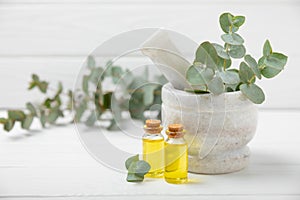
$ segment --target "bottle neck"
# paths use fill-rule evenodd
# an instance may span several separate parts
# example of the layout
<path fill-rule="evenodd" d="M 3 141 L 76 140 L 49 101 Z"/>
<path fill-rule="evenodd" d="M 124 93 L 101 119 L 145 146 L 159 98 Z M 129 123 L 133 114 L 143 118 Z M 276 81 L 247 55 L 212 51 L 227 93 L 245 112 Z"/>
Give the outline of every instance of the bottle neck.
<path fill-rule="evenodd" d="M 182 137 L 168 137 L 166 141 L 166 143 L 175 144 L 185 144 L 186 142 L 184 138 Z"/>

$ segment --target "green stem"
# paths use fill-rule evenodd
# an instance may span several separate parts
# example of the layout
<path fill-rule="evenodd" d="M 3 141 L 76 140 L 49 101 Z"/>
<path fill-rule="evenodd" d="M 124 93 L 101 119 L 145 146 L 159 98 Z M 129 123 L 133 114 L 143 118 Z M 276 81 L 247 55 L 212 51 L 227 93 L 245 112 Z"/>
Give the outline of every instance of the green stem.
<path fill-rule="evenodd" d="M 230 47 L 230 44 L 226 43 L 226 45 L 225 50 L 228 55 L 228 51 Z M 223 69 L 225 72 L 226 68 L 226 59 L 224 59 L 223 65 Z"/>
<path fill-rule="evenodd" d="M 252 77 L 249 81 L 248 83 L 251 84 L 251 82 L 255 79 L 255 75 L 253 76 Z"/>

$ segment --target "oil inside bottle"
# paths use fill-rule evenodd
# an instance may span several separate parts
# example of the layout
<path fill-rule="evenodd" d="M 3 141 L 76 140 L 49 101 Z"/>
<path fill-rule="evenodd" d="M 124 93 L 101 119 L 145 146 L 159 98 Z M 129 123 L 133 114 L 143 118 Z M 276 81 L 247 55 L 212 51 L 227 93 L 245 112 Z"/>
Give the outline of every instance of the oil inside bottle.
<path fill-rule="evenodd" d="M 158 178 L 163 177 L 164 171 L 164 138 L 161 134 L 162 127 L 160 125 L 160 120 L 146 120 L 146 124 L 144 127 L 145 133 L 143 137 L 143 160 L 144 160 L 149 163 L 151 167 L 149 171 L 145 176 L 147 177 Z"/>
<path fill-rule="evenodd" d="M 164 148 L 165 156 L 164 154 L 165 160 L 165 171 L 164 173 L 165 181 L 169 183 L 177 184 L 186 183 L 188 180 L 188 157 L 187 144 L 183 137 L 184 133 L 184 131 L 182 127 L 182 125 L 174 124 L 175 125 L 170 125 L 168 130 L 167 131 L 168 138 L 165 143 L 165 150 Z"/>
<path fill-rule="evenodd" d="M 163 149 L 164 147 L 164 138 L 159 138 L 154 140 L 152 139 L 143 139 L 143 159 L 149 163 L 151 167 L 149 172 L 146 175 L 146 177 L 151 177 L 156 178 L 163 177 L 164 171 Z"/>

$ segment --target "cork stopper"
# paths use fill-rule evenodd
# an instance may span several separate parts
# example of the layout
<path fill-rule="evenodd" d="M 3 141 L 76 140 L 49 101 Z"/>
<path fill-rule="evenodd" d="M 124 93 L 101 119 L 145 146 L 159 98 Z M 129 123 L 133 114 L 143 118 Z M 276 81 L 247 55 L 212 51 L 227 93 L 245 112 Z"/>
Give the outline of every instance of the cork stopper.
<path fill-rule="evenodd" d="M 171 124 L 168 126 L 168 130 L 166 132 L 168 136 L 168 137 L 173 138 L 178 138 L 183 137 L 183 136 L 185 132 L 183 128 L 183 125 L 181 124 Z"/>
<path fill-rule="evenodd" d="M 179 132 L 183 131 L 183 125 L 179 124 L 171 124 L 168 126 L 168 130 L 171 132 Z"/>
<path fill-rule="evenodd" d="M 145 121 L 145 123 L 144 130 L 149 133 L 152 134 L 156 134 L 161 132 L 163 128 L 160 124 L 161 124 L 161 121 L 159 120 L 153 119 L 149 119 Z"/>
<path fill-rule="evenodd" d="M 153 119 L 149 119 L 145 121 L 146 126 L 149 127 L 159 127 L 161 123 L 161 121 L 159 120 Z"/>

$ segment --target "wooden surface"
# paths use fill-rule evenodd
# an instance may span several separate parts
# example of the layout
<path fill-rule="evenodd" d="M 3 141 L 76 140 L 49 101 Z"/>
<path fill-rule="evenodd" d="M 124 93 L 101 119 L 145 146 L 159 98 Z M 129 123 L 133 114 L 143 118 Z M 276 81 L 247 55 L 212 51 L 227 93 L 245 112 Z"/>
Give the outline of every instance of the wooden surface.
<path fill-rule="evenodd" d="M 0 198 L 24 200 L 45 198 L 58 200 L 63 199 L 161 199 L 169 198 L 176 199 L 205 199 L 210 200 L 217 199 L 273 199 L 300 199 L 300 139 L 299 135 L 300 125 L 300 112 L 290 111 L 259 111 L 259 123 L 256 135 L 250 145 L 252 152 L 251 163 L 245 170 L 236 173 L 214 176 L 190 174 L 191 183 L 183 185 L 171 185 L 166 183 L 161 179 L 148 179 L 140 184 L 126 183 L 126 174 L 115 171 L 102 165 L 94 160 L 82 146 L 73 125 L 54 127 L 43 130 L 36 129 L 30 133 L 17 129 L 13 132 L 7 133 L 0 131 Z M 129 143 L 130 139 L 125 134 L 113 132 L 105 134 L 113 144 L 118 144 L 119 148 L 137 152 L 140 147 L 140 142 Z"/>
<path fill-rule="evenodd" d="M 299 91 L 300 85 L 297 76 L 300 72 L 298 65 L 300 55 L 296 44 L 300 42 L 299 13 L 300 3 L 296 0 L 264 0 L 260 1 L 247 0 L 243 1 L 235 0 L 226 1 L 192 0 L 97 0 L 0 0 L 0 90 L 5 91 L 5 95 L 1 95 L 0 102 L 0 108 L 7 107 L 23 107 L 26 101 L 39 98 L 39 93 L 28 94 L 26 90 L 31 73 L 37 73 L 51 82 L 62 80 L 68 88 L 72 87 L 85 57 L 96 47 L 114 35 L 134 29 L 148 27 L 164 27 L 184 34 L 199 43 L 205 40 L 220 42 L 221 31 L 218 24 L 218 15 L 226 10 L 236 14 L 242 14 L 247 16 L 245 25 L 241 28 L 240 33 L 245 39 L 248 52 L 257 58 L 261 53 L 261 48 L 265 39 L 269 38 L 274 48 L 286 53 L 289 57 L 288 65 L 282 74 L 274 80 L 264 80 L 259 84 L 264 88 L 267 95 L 267 101 L 262 107 L 267 108 L 300 108 L 300 94 L 294 91 Z M 121 46 L 131 41 L 124 41 Z M 290 89 L 283 90 L 286 86 Z"/>

